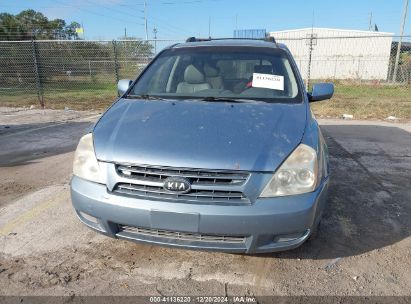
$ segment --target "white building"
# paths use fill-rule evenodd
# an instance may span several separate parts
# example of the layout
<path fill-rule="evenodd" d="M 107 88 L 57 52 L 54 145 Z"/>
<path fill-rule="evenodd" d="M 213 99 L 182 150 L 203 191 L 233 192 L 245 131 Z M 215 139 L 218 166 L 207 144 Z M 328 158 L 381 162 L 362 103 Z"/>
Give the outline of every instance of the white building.
<path fill-rule="evenodd" d="M 289 48 L 295 59 L 303 77 L 306 78 L 308 74 L 308 67 L 310 52 L 310 43 L 312 40 L 312 56 L 310 76 L 311 79 L 351 79 L 374 80 L 387 80 L 392 40 L 392 33 L 351 30 L 320 28 L 305 28 L 301 29 L 272 32 L 268 33 L 275 38 L 277 42 L 285 43 Z"/>

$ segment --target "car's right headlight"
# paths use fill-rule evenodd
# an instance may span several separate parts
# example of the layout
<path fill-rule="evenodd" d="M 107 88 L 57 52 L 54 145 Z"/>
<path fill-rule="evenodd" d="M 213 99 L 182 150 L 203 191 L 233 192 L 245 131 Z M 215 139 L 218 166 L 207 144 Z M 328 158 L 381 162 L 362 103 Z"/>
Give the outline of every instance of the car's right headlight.
<path fill-rule="evenodd" d="M 92 133 L 88 133 L 81 138 L 75 152 L 73 166 L 73 174 L 79 177 L 93 182 L 105 184 L 105 179 L 102 173 L 94 151 L 93 138 Z"/>
<path fill-rule="evenodd" d="M 260 196 L 262 198 L 282 196 L 301 194 L 314 191 L 316 187 L 318 179 L 318 163 L 316 151 L 311 147 L 301 143 L 288 157 L 276 172 L 265 187 Z"/>

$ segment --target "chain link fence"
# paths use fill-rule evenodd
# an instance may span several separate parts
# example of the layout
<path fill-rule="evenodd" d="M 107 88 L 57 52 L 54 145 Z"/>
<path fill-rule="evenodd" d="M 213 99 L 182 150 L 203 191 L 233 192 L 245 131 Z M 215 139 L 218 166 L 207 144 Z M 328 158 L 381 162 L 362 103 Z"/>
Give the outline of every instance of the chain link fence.
<path fill-rule="evenodd" d="M 312 32 L 308 29 L 303 37 L 300 32 L 296 37 L 287 33 L 286 35 L 276 34 L 276 40 L 287 45 L 292 53 L 302 74 L 308 84 L 311 80 L 345 80 L 358 83 L 374 83 L 404 85 L 411 84 L 411 36 L 402 36 L 401 50 L 397 59 L 398 40 L 399 36 L 370 34 L 363 36 L 359 35 L 355 36 L 321 36 Z M 394 76 L 394 72 L 397 61 L 397 69 Z"/>
<path fill-rule="evenodd" d="M 28 107 L 32 105 L 51 108 L 102 109 L 111 103 L 117 97 L 116 84 L 119 79 L 126 78 L 134 79 L 152 58 L 156 52 L 168 45 L 180 42 L 175 40 L 152 40 L 148 41 L 132 40 L 111 41 L 57 40 L 48 41 L 0 41 L 0 106 L 24 106 Z M 289 47 L 308 86 L 315 81 L 335 81 L 337 88 L 358 88 L 372 92 L 377 88 L 388 89 L 387 98 L 395 98 L 399 96 L 401 101 L 411 101 L 411 36 L 404 36 L 399 54 L 397 57 L 398 37 L 388 35 L 329 37 L 320 37 L 312 33 L 297 37 L 289 34 L 275 33 L 276 39 Z"/>
<path fill-rule="evenodd" d="M 116 85 L 119 79 L 125 78 L 134 79 L 153 57 L 157 48 L 163 48 L 167 45 L 175 42 L 170 40 L 142 41 L 136 40 L 106 41 L 62 40 L 34 41 L 0 41 L 0 106 L 29 106 L 33 105 L 50 108 L 56 108 L 73 107 L 79 109 L 100 109 L 105 107 L 113 101 L 117 95 Z"/>

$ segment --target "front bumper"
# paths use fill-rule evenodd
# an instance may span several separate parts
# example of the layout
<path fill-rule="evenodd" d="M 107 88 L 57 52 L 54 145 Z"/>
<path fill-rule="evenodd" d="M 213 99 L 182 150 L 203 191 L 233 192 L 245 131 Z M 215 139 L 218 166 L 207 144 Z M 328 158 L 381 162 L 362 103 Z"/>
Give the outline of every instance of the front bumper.
<path fill-rule="evenodd" d="M 311 231 L 319 221 L 325 204 L 328 185 L 328 179 L 323 180 L 321 184 L 315 192 L 286 197 L 268 198 L 258 199 L 253 205 L 233 206 L 205 205 L 189 203 L 166 202 L 133 198 L 111 194 L 104 185 L 93 183 L 74 176 L 71 182 L 71 196 L 73 205 L 81 221 L 91 228 L 112 237 L 148 243 L 177 247 L 244 253 L 257 253 L 281 251 L 295 248 L 301 245 L 309 236 Z M 125 226 L 141 228 L 151 233 L 133 233 L 121 229 Z M 241 237 L 244 241 L 231 242 L 229 237 Z M 214 240 L 208 236 L 226 236 Z M 192 236 L 191 238 L 182 238 L 180 234 Z"/>

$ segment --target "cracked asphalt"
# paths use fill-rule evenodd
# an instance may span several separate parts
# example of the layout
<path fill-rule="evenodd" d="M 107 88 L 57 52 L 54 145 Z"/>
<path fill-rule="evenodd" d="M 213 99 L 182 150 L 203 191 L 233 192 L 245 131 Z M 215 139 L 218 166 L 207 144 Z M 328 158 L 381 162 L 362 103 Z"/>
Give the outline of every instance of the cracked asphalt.
<path fill-rule="evenodd" d="M 329 147 L 332 174 L 328 204 L 317 237 L 295 250 L 281 253 L 249 256 L 244 255 L 182 250 L 139 244 L 107 238 L 88 229 L 77 220 L 70 203 L 69 186 L 73 153 L 78 140 L 97 118 L 99 114 L 86 112 L 25 110 L 0 108 L 0 295 L 265 295 L 411 295 L 411 183 L 411 124 L 374 121 L 320 120 Z"/>

